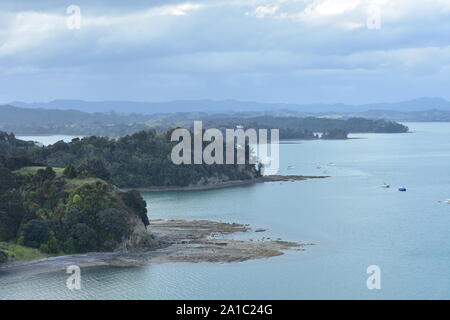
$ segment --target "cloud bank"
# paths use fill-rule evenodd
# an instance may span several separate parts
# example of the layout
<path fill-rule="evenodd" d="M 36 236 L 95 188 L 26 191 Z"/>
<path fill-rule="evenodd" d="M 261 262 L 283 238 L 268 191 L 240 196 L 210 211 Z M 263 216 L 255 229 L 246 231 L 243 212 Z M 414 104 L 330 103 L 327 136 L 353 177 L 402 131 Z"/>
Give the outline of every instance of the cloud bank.
<path fill-rule="evenodd" d="M 419 96 L 438 96 L 450 98 L 446 85 L 450 79 L 450 0 L 255 0 L 133 1 L 57 1 L 20 1 L 4 0 L 0 5 L 0 101 L 22 100 L 31 101 L 64 98 L 95 100 L 139 100 L 156 101 L 182 99 L 233 99 L 300 103 L 313 102 L 333 102 L 362 103 L 407 99 Z M 77 5 L 81 11 L 81 29 L 69 29 L 66 24 L 71 15 L 66 12 L 68 5 Z"/>

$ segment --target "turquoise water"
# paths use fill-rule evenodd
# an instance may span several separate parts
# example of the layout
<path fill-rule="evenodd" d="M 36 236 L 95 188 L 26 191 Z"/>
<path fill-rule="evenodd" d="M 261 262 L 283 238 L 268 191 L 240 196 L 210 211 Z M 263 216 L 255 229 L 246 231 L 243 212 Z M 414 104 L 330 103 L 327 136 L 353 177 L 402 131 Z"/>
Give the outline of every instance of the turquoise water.
<path fill-rule="evenodd" d="M 280 146 L 281 174 L 323 174 L 325 169 L 332 178 L 297 182 L 269 183 L 217 190 L 181 192 L 143 193 L 148 202 L 151 218 L 207 219 L 251 224 L 255 228 L 266 228 L 267 232 L 240 236 L 255 239 L 268 237 L 316 243 L 302 252 L 290 251 L 279 257 L 238 263 L 212 264 L 207 263 L 191 264 L 187 263 L 156 265 L 137 268 L 103 268 L 82 270 L 82 291 L 69 291 L 65 286 L 66 276 L 63 272 L 37 277 L 14 283 L 0 282 L 0 298 L 133 299 L 309 299 L 317 298 L 346 299 L 450 299 L 450 231 L 450 206 L 437 201 L 450 198 L 450 123 L 408 123 L 414 134 L 359 134 L 353 136 L 361 138 L 342 141 L 303 141 L 296 144 L 284 144 Z M 366 285 L 368 265 L 378 265 L 381 269 L 381 290 L 368 290 Z M 409 190 L 405 193 L 396 191 L 399 186 L 406 186 Z M 378 186 L 385 182 L 392 186 L 389 190 Z M 288 170 L 288 165 L 293 165 L 296 169 Z M 337 166 L 327 166 L 331 161 Z"/>
<path fill-rule="evenodd" d="M 53 144 L 59 141 L 70 142 L 72 139 L 77 138 L 81 138 L 84 136 L 64 135 L 42 135 L 38 136 L 22 135 L 17 135 L 16 138 L 27 141 L 34 141 L 39 142 L 45 146 L 52 144 Z"/>

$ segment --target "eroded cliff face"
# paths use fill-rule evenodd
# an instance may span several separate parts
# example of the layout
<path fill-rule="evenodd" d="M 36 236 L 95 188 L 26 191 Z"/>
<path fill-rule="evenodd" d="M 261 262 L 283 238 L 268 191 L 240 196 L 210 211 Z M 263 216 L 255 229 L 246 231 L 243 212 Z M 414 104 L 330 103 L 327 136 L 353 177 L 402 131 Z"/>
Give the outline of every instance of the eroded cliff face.
<path fill-rule="evenodd" d="M 118 245 L 115 251 L 127 251 L 148 248 L 156 247 L 159 243 L 152 234 L 151 230 L 151 226 L 146 226 L 138 216 L 134 214 L 130 214 L 127 220 L 128 225 L 131 231 L 129 235 L 123 238 L 122 242 Z"/>

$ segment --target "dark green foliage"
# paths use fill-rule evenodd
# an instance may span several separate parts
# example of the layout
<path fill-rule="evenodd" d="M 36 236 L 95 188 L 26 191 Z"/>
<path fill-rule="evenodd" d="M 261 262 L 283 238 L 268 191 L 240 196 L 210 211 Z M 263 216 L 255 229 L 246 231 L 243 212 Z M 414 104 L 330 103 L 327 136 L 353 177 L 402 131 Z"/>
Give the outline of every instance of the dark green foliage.
<path fill-rule="evenodd" d="M 5 168 L 0 167 L 0 192 L 5 191 L 16 188 L 18 186 L 17 177 L 9 170 Z"/>
<path fill-rule="evenodd" d="M 99 158 L 89 158 L 82 160 L 77 167 L 76 172 L 78 172 L 78 175 L 84 177 L 96 177 L 101 179 L 108 180 L 110 179 L 110 174 L 103 163 Z"/>
<path fill-rule="evenodd" d="M 47 242 L 50 238 L 50 230 L 47 222 L 42 220 L 34 219 L 24 225 L 21 229 L 20 236 L 19 238 L 23 245 L 35 248 L 39 248 L 43 244 Z"/>
<path fill-rule="evenodd" d="M 34 164 L 30 159 L 29 154 L 39 149 L 33 142 L 27 141 L 23 141 L 15 138 L 14 134 L 9 134 L 0 130 L 0 167 L 6 167 L 12 171 L 17 170 L 25 166 L 30 166 Z"/>
<path fill-rule="evenodd" d="M 3 162 L 3 166 L 13 171 L 28 166 L 32 166 L 33 162 L 27 157 L 23 155 L 14 155 L 16 156 L 11 156 L 4 158 Z"/>
<path fill-rule="evenodd" d="M 210 119 L 204 123 L 204 128 L 217 128 L 222 129 L 229 128 L 233 128 L 237 125 L 241 125 L 246 128 L 263 129 L 280 129 L 280 139 L 319 139 L 313 132 L 320 132 L 324 133 L 335 129 L 344 130 L 350 133 L 401 133 L 409 131 L 407 127 L 394 121 L 378 120 L 371 120 L 363 118 L 351 118 L 347 120 L 332 119 L 326 118 L 307 117 L 303 118 L 295 117 L 285 117 L 261 116 L 260 117 L 238 118 L 215 118 Z"/>
<path fill-rule="evenodd" d="M 26 215 L 26 211 L 23 206 L 22 196 L 16 190 L 2 191 L 0 189 L 0 241 L 8 241 L 15 238 L 20 227 L 22 221 Z"/>
<path fill-rule="evenodd" d="M 43 184 L 46 181 L 54 179 L 56 176 L 56 174 L 53 168 L 47 166 L 46 169 L 39 169 L 34 177 L 35 181 L 39 183 L 39 184 Z"/>
<path fill-rule="evenodd" d="M 63 173 L 64 176 L 69 179 L 73 179 L 77 177 L 77 172 L 73 165 L 72 164 L 68 164 L 64 170 Z"/>
<path fill-rule="evenodd" d="M 147 212 L 146 203 L 138 192 L 134 190 L 129 191 L 122 194 L 122 198 L 125 204 L 133 210 L 141 219 L 145 226 L 147 226 L 150 224 L 148 219 Z"/>
<path fill-rule="evenodd" d="M 248 164 L 242 169 L 237 165 L 175 165 L 171 160 L 172 149 L 177 142 L 170 142 L 170 134 L 158 134 L 153 130 L 140 132 L 114 140 L 102 137 L 89 137 L 81 139 L 74 139 L 71 143 L 58 142 L 57 144 L 42 148 L 33 154 L 35 161 L 57 167 L 65 167 L 72 163 L 75 167 L 79 176 L 90 177 L 97 177 L 107 180 L 118 186 L 131 188 L 157 186 L 185 186 L 198 183 L 202 178 L 227 178 L 231 180 L 240 180 L 251 179 L 259 175 L 254 165 Z"/>
<path fill-rule="evenodd" d="M 35 175 L 31 174 L 23 176 L 16 174 L 5 168 L 0 168 L 0 181 L 6 187 L 0 188 L 0 241 L 16 241 L 23 245 L 39 249 L 44 252 L 51 253 L 65 252 L 72 253 L 113 250 L 125 239 L 131 234 L 133 225 L 140 220 L 148 226 L 146 203 L 139 194 L 131 192 L 123 193 L 113 186 L 103 181 L 85 183 L 78 186 L 68 185 L 64 177 L 57 177 L 53 169 L 49 167 L 37 171 Z"/>
<path fill-rule="evenodd" d="M 64 245 L 64 250 L 69 253 L 84 252 L 95 251 L 98 247 L 98 239 L 97 235 L 96 230 L 83 223 L 75 223 L 77 224 L 67 226 L 67 239 Z"/>
<path fill-rule="evenodd" d="M 98 237 L 103 240 L 104 249 L 108 250 L 113 249 L 121 242 L 122 238 L 127 236 L 130 232 L 129 227 L 127 224 L 126 216 L 126 212 L 122 210 L 115 208 L 108 208 L 97 213 L 98 224 L 98 228 L 96 229 L 98 233 Z"/>
<path fill-rule="evenodd" d="M 0 251 L 0 264 L 7 262 L 8 258 L 8 256 L 4 251 Z"/>

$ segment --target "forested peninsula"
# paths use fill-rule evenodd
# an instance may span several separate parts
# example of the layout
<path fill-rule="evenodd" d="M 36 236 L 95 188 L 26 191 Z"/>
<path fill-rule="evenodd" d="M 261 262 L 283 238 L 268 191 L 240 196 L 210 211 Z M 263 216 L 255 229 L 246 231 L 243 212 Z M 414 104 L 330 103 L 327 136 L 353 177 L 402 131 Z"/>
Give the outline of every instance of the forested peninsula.
<path fill-rule="evenodd" d="M 92 137 L 80 139 L 73 139 L 70 143 L 61 142 L 45 147 L 38 146 L 33 142 L 23 141 L 8 133 L 0 132 L 0 262 L 37 258 L 49 255 L 134 249 L 151 245 L 153 238 L 145 230 L 149 223 L 145 201 L 137 191 L 125 191 L 116 187 L 165 186 L 203 184 L 213 181 L 238 180 L 253 179 L 260 176 L 260 172 L 252 165 L 174 165 L 170 158 L 171 149 L 175 143 L 170 141 L 170 133 L 158 134 L 153 130 L 141 132 L 115 140 L 107 138 Z"/>

